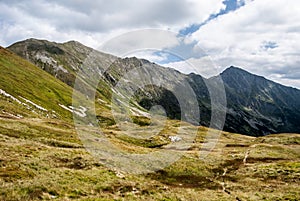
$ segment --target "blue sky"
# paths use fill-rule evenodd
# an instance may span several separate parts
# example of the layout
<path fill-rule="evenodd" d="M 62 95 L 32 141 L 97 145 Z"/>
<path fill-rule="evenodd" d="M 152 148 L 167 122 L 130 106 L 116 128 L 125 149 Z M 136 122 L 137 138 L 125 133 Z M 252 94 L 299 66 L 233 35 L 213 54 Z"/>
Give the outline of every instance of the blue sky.
<path fill-rule="evenodd" d="M 215 19 L 220 16 L 236 10 L 245 5 L 244 1 L 239 2 L 236 0 L 224 0 L 223 3 L 226 6 L 218 12 L 213 14 L 209 15 L 209 17 L 203 22 L 196 24 L 196 23 L 184 28 L 180 30 L 179 29 L 178 37 L 183 37 L 191 34 L 197 31 L 203 26 L 208 23 L 212 20 Z M 179 52 L 180 56 L 175 55 L 170 53 L 171 54 L 167 54 L 166 58 L 157 62 L 160 64 L 165 65 L 169 63 L 181 61 L 193 57 L 198 57 L 202 56 L 201 54 L 192 52 L 193 48 L 196 44 L 196 42 L 192 42 L 194 43 L 186 44 L 182 43 L 179 45 L 170 49 L 165 49 L 162 51 L 167 52 Z M 162 52 L 154 52 L 153 55 L 158 55 L 162 54 Z M 269 47 L 265 46 L 267 47 L 265 48 L 271 48 Z"/>
<path fill-rule="evenodd" d="M 221 15 L 224 15 L 232 11 L 234 11 L 245 5 L 244 1 L 239 2 L 236 0 L 224 0 L 223 3 L 225 6 L 225 8 L 220 10 L 218 13 L 212 14 L 207 18 L 204 22 L 198 23 L 193 24 L 180 30 L 179 33 L 181 35 L 188 35 L 195 32 L 200 28 L 206 24 L 210 21 L 216 18 Z"/>

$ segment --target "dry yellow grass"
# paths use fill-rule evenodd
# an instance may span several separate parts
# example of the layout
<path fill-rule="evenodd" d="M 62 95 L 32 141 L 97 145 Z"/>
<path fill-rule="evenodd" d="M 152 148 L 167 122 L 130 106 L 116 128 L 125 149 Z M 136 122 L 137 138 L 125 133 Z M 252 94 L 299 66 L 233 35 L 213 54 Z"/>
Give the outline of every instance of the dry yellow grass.
<path fill-rule="evenodd" d="M 199 151 L 205 140 L 207 128 L 200 127 L 194 142 L 189 150 L 176 150 L 180 152 L 184 151 L 184 156 L 169 167 L 154 173 L 139 175 L 131 175 L 110 170 L 94 158 L 85 150 L 77 136 L 72 124 L 57 120 L 41 119 L 11 119 L 1 118 L 0 143 L 0 200 L 150 200 L 299 200 L 300 184 L 300 147 L 299 142 L 300 136 L 296 134 L 285 134 L 256 138 L 223 132 L 220 137 L 216 146 L 203 161 L 199 156 Z M 123 133 L 113 126 L 109 126 L 106 131 L 110 138 L 112 143 L 130 153 L 140 153 L 163 149 L 163 147 L 157 148 L 148 148 L 139 142 L 122 138 Z M 178 125 L 178 121 L 169 121 L 167 130 L 162 130 L 161 136 L 175 135 Z"/>

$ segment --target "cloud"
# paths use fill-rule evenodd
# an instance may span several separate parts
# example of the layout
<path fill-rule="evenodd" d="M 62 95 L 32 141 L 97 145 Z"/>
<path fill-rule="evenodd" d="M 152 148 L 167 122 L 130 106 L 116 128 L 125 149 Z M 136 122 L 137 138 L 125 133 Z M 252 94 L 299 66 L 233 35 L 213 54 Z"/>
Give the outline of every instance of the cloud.
<path fill-rule="evenodd" d="M 222 0 L 206 0 L 202 1 L 194 0 L 132 0 L 122 1 L 114 0 L 106 1 L 102 0 L 96 1 L 68 0 L 55 0 L 51 1 L 41 0 L 33 0 L 29 2 L 24 0 L 5 0 L 0 2 L 0 9 L 1 33 L 5 33 L 0 36 L 1 45 L 7 45 L 22 39 L 32 37 L 39 37 L 60 42 L 64 40 L 71 40 L 75 39 L 89 46 L 97 47 L 96 40 L 99 43 L 106 39 L 116 35 L 116 33 L 123 33 L 133 30 L 147 28 L 158 28 L 166 30 L 168 29 L 177 30 L 196 22 L 200 22 L 204 20 L 213 13 L 216 13 L 224 7 Z"/>
<path fill-rule="evenodd" d="M 113 38 L 104 43 L 100 49 L 105 52 L 108 52 L 115 55 L 121 56 L 129 54 L 132 54 L 132 52 L 138 52 L 149 49 L 158 50 L 169 47 L 178 45 L 178 40 L 176 36 L 176 33 L 167 31 L 163 31 L 159 29 L 144 29 L 142 30 L 132 31 Z"/>
<path fill-rule="evenodd" d="M 143 50 L 135 52 L 126 55 L 126 57 L 136 57 L 141 59 L 145 59 L 156 63 L 161 63 L 167 60 L 168 60 L 168 54 L 154 51 L 155 50 Z"/>
<path fill-rule="evenodd" d="M 251 2 L 246 2 L 246 5 L 235 11 L 218 17 L 212 20 L 190 36 L 190 40 L 197 42 L 192 51 L 196 52 L 204 50 L 212 59 L 221 70 L 231 65 L 239 66 L 254 73 L 265 76 L 281 83 L 294 86 L 300 88 L 299 82 L 300 78 L 299 72 L 300 60 L 300 2 L 296 0 L 289 0 L 285 1 L 275 0 L 258 0 Z"/>
<path fill-rule="evenodd" d="M 296 0 L 225 0 L 134 0 L 120 1 L 114 0 L 106 1 L 102 0 L 94 1 L 72 0 L 33 0 L 29 2 L 24 0 L 1 0 L 0 5 L 0 46 L 7 46 L 17 41 L 32 37 L 59 42 L 64 42 L 70 40 L 76 40 L 88 46 L 97 48 L 107 40 L 110 46 L 106 46 L 106 50 L 117 55 L 135 55 L 139 57 L 145 57 L 167 66 L 172 66 L 186 73 L 193 70 L 187 63 L 192 63 L 203 76 L 215 75 L 229 66 L 233 65 L 241 67 L 253 73 L 261 75 L 278 82 L 300 88 L 299 80 L 300 50 L 300 2 Z M 168 30 L 176 34 L 157 33 L 152 35 L 151 29 Z M 150 51 L 142 51 L 143 48 L 155 49 Z M 180 59 L 175 59 L 169 55 L 174 54 Z M 170 54 L 158 54 L 159 50 Z M 184 36 L 177 33 L 188 33 Z"/>
<path fill-rule="evenodd" d="M 212 57 L 206 56 L 204 56 L 200 58 L 192 58 L 182 61 L 173 62 L 165 64 L 162 65 L 166 67 L 171 67 L 176 69 L 177 70 L 186 74 L 193 73 L 199 74 L 204 77 L 208 78 L 219 74 L 220 71 L 216 65 L 211 58 Z"/>

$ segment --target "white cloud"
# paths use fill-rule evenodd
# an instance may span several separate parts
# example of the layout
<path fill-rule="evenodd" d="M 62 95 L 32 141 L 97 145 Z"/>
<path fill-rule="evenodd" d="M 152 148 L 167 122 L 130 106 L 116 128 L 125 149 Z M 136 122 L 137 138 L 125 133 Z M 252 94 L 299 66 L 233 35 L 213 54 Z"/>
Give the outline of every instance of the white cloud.
<path fill-rule="evenodd" d="M 129 31 L 146 28 L 157 28 L 167 30 L 178 30 L 190 24 L 203 21 L 211 14 L 216 13 L 223 7 L 222 0 L 184 0 L 131 0 L 123 1 L 113 0 L 107 1 L 101 0 L 97 1 L 63 0 L 55 0 L 51 1 L 41 0 L 34 0 L 29 2 L 24 0 L 4 0 L 0 2 L 0 29 L 1 33 L 0 37 L 1 45 L 6 46 L 12 43 L 25 38 L 36 37 L 60 42 L 67 40 L 77 40 L 89 46 L 96 47 L 105 40 L 114 36 L 118 33 L 125 33 Z"/>
<path fill-rule="evenodd" d="M 100 49 L 101 50 L 115 55 L 122 56 L 130 54 L 133 52 L 140 51 L 148 49 L 159 50 L 169 47 L 178 45 L 179 43 L 175 32 L 163 31 L 159 29 L 144 29 L 142 30 L 132 31 L 113 38 L 104 43 Z"/>
<path fill-rule="evenodd" d="M 196 58 L 192 58 L 188 59 L 185 61 L 172 62 L 172 63 L 165 64 L 162 66 L 168 67 L 172 67 L 181 72 L 188 74 L 192 72 L 199 74 L 207 78 L 217 75 L 220 71 L 213 61 L 209 56 L 205 56 L 198 59 Z"/>
<path fill-rule="evenodd" d="M 144 50 L 132 52 L 126 55 L 123 56 L 128 57 L 136 57 L 141 59 L 145 59 L 156 63 L 161 63 L 167 60 L 168 59 L 168 55 L 166 53 L 162 53 L 156 54 L 156 51 L 154 50 L 148 49 L 150 50 Z"/>
<path fill-rule="evenodd" d="M 294 86 L 300 88 L 299 82 L 300 76 L 295 79 L 286 79 L 291 75 L 299 72 L 300 62 L 300 1 L 294 0 L 280 1 L 282 0 L 256 0 L 247 4 L 236 11 L 220 16 L 201 28 L 191 36 L 193 40 L 198 42 L 195 49 L 200 48 L 206 51 L 216 64 L 224 68 L 233 65 L 239 66 L 254 73 L 262 75 L 275 80 L 281 83 Z M 271 48 L 265 47 L 267 43 L 275 46 Z M 280 77 L 286 77 L 282 80 Z M 276 74 L 280 76 L 275 77 Z"/>

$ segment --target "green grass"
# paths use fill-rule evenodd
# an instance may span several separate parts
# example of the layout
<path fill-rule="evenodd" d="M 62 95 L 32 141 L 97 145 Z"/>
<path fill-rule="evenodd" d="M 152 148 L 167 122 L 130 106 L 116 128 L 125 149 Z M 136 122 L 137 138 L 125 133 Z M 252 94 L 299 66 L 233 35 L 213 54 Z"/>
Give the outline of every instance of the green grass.
<path fill-rule="evenodd" d="M 0 50 L 0 67 L 1 71 L 0 78 L 0 88 L 4 90 L 8 93 L 19 99 L 19 95 L 49 110 L 54 110 L 60 118 L 65 119 L 71 118 L 71 113 L 62 108 L 57 104 L 72 105 L 72 95 L 73 91 L 72 88 L 63 83 L 46 72 L 21 58 L 10 52 L 2 48 Z M 3 105 L 4 109 L 10 111 L 11 107 Z"/>

